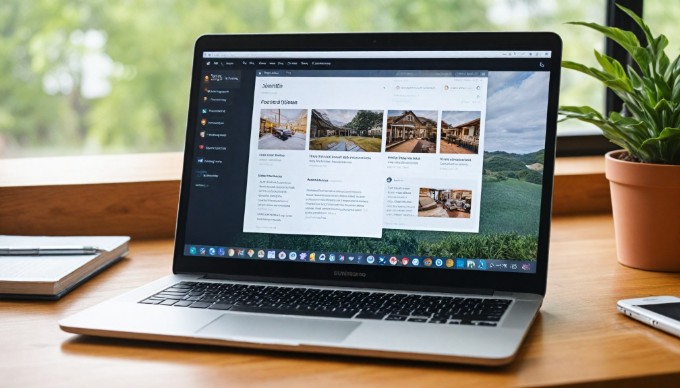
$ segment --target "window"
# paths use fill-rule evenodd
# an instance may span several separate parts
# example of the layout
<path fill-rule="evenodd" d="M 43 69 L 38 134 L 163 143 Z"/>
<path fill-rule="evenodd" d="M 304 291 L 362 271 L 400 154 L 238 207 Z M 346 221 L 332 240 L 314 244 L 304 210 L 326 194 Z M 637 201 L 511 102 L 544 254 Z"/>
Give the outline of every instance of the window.
<path fill-rule="evenodd" d="M 672 54 L 677 55 L 680 51 L 680 39 L 676 38 L 680 36 L 680 26 L 677 22 L 680 18 L 680 9 L 675 2 L 668 0 L 649 0 L 644 3 L 643 11 L 644 19 L 650 26 L 654 34 L 664 34 L 670 40 L 669 45 L 666 49 L 667 54 Z"/>
<path fill-rule="evenodd" d="M 417 1 L 409 0 L 364 1 L 360 0 L 265 0 L 245 2 L 204 1 L 200 2 L 170 1 L 111 2 L 98 0 L 56 0 L 37 4 L 20 0 L 4 0 L 0 6 L 0 142 L 0 157 L 14 157 L 79 154 L 176 151 L 182 150 L 186 120 L 192 46 L 198 36 L 205 33 L 319 31 L 469 31 L 496 30 L 549 30 L 559 32 L 565 43 L 564 58 L 594 64 L 592 49 L 604 49 L 601 35 L 581 27 L 565 25 L 566 21 L 583 20 L 605 23 L 606 0 L 488 0 L 484 1 L 450 0 Z M 593 81 L 567 70 L 563 73 L 561 103 L 569 104 L 604 106 L 604 89 Z M 564 136 L 598 132 L 575 122 L 560 123 L 559 134 Z M 658 16 L 666 12 L 666 8 L 654 5 Z M 671 18 L 666 18 L 668 28 L 674 28 Z"/>

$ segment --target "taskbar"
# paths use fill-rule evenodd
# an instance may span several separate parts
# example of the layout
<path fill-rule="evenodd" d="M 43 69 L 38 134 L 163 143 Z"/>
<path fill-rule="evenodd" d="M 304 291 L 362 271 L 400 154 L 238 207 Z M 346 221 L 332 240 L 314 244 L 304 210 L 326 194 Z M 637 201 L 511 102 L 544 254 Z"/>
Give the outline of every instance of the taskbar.
<path fill-rule="evenodd" d="M 505 272 L 536 273 L 536 261 L 520 260 L 485 259 L 438 257 L 409 255 L 411 256 L 397 255 L 309 251 L 269 249 L 260 248 L 226 247 L 187 244 L 184 248 L 184 256 L 191 256 L 256 260 L 260 260 L 338 264 L 349 264 L 370 265 L 417 268 L 429 268 Z"/>

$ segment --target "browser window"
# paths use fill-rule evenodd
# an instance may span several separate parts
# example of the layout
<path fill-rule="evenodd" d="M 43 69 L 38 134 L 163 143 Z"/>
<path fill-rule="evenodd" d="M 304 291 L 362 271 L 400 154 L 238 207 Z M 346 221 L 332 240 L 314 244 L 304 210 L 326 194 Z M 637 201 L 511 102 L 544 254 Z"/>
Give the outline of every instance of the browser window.
<path fill-rule="evenodd" d="M 535 273 L 550 60 L 550 52 L 465 51 L 461 52 L 348 52 L 310 53 L 273 52 L 243 53 L 204 52 L 196 151 L 187 224 L 186 255 L 233 258 L 522 272 Z"/>
<path fill-rule="evenodd" d="M 257 70 L 255 89 L 244 232 L 261 232 L 382 238 L 384 228 L 398 229 L 478 232 L 479 227 L 479 211 L 482 175 L 482 158 L 487 79 L 485 71 L 393 71 L 309 70 L 275 71 Z M 456 201 L 466 202 L 455 208 Z"/>

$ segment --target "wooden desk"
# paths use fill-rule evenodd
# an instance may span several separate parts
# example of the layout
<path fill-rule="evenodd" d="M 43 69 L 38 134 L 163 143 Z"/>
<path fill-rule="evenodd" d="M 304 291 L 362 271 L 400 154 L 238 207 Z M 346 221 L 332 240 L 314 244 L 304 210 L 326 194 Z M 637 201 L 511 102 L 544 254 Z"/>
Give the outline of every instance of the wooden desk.
<path fill-rule="evenodd" d="M 615 304 L 617 299 L 662 294 L 680 295 L 680 274 L 653 273 L 626 268 L 616 263 L 611 216 L 606 215 L 556 218 L 554 221 L 547 297 L 541 313 L 516 361 L 504 368 L 484 368 L 369 359 L 240 350 L 227 348 L 166 344 L 80 337 L 60 331 L 56 322 L 61 318 L 167 274 L 171 271 L 171 241 L 140 241 L 133 243 L 129 257 L 57 302 L 0 301 L 0 386 L 35 386 L 39 385 L 88 386 L 112 385 L 121 386 L 243 386 L 247 385 L 334 386 L 396 385 L 401 386 L 496 386 L 559 385 L 597 382 L 612 386 L 646 383 L 669 385 L 680 385 L 680 340 L 617 314 Z"/>

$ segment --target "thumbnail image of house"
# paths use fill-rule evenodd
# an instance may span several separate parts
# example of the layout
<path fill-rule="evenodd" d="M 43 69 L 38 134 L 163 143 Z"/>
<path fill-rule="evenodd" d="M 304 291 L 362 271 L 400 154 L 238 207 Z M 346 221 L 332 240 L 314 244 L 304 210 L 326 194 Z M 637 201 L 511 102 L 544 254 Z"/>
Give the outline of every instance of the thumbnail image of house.
<path fill-rule="evenodd" d="M 419 111 L 407 110 L 403 111 L 391 110 L 388 114 L 386 134 L 386 151 L 391 152 L 424 153 L 432 153 L 436 152 L 437 116 L 437 111 Z"/>
<path fill-rule="evenodd" d="M 307 110 L 299 109 L 262 109 L 260 116 L 260 137 L 264 135 L 273 133 L 273 128 L 283 128 L 288 129 L 296 133 L 306 133 L 307 123 Z"/>
<path fill-rule="evenodd" d="M 328 117 L 319 110 L 313 109 L 312 112 L 310 126 L 310 138 L 319 138 L 324 137 L 337 136 L 339 132 L 344 130 L 338 127 L 332 123 Z"/>
<path fill-rule="evenodd" d="M 472 199 L 472 191 L 461 189 L 444 189 L 420 188 L 418 200 L 418 217 L 425 217 L 460 218 L 470 218 L 471 205 Z"/>
<path fill-rule="evenodd" d="M 258 149 L 289 150 L 304 150 L 306 143 L 307 121 L 308 114 L 306 109 L 262 109 L 260 112 L 260 119 Z"/>
<path fill-rule="evenodd" d="M 480 112 L 443 112 L 442 115 L 440 144 L 440 153 L 453 154 L 477 154 L 479 149 L 480 129 Z"/>
<path fill-rule="evenodd" d="M 335 109 L 312 109 L 310 124 L 310 150 L 337 151 L 364 152 L 381 152 L 382 134 L 383 111 Z"/>

